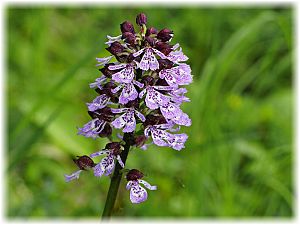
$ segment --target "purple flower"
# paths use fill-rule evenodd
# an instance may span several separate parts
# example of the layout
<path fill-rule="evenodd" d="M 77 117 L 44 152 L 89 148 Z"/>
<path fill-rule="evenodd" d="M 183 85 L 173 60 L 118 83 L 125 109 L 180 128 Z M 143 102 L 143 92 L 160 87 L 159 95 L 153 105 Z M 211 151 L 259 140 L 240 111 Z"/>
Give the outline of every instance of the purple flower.
<path fill-rule="evenodd" d="M 165 42 L 170 41 L 171 41 L 171 40 L 173 36 L 173 31 L 170 30 L 166 28 L 165 28 L 160 31 L 159 32 L 157 35 L 157 38 L 160 39 Z"/>
<path fill-rule="evenodd" d="M 180 62 L 189 60 L 188 59 L 188 57 L 183 53 L 181 47 L 179 50 L 175 50 L 181 45 L 177 44 L 173 46 L 173 51 L 168 54 L 167 59 L 173 62 L 174 63 L 180 64 L 178 63 Z"/>
<path fill-rule="evenodd" d="M 192 78 L 190 66 L 186 64 L 180 64 L 179 66 L 173 67 L 170 69 L 164 69 L 159 72 L 159 76 L 161 79 L 165 79 L 167 83 L 171 86 L 176 87 L 178 87 L 178 85 L 186 85 L 191 83 L 192 82 Z"/>
<path fill-rule="evenodd" d="M 159 146 L 167 146 L 179 151 L 180 150 L 185 147 L 184 144 L 186 141 L 188 137 L 186 134 L 172 134 L 167 132 L 166 130 L 171 128 L 174 124 L 162 124 L 158 125 L 151 125 L 147 127 L 144 131 L 145 136 L 149 136 L 149 132 L 150 133 L 154 143 L 155 144 Z"/>
<path fill-rule="evenodd" d="M 140 184 L 143 184 L 147 189 L 152 190 L 157 190 L 157 188 L 156 186 L 152 186 L 147 182 L 146 181 L 141 179 L 143 176 L 143 174 L 139 171 L 135 169 L 131 169 L 127 174 L 126 177 L 128 182 L 126 186 L 127 191 L 128 190 L 130 189 L 130 199 L 132 203 L 139 203 L 143 202 L 147 200 L 148 196 L 146 189 L 141 186 Z"/>
<path fill-rule="evenodd" d="M 143 84 L 135 80 L 134 79 L 132 83 L 125 83 L 121 84 L 112 90 L 112 93 L 116 93 L 120 90 L 122 89 L 122 91 L 119 98 L 119 103 L 122 104 L 126 104 L 130 101 L 131 101 L 135 100 L 138 96 L 138 93 L 135 87 L 134 88 L 134 84 L 141 88 L 144 86 Z"/>
<path fill-rule="evenodd" d="M 163 53 L 156 49 L 149 47 L 145 48 L 144 48 L 134 53 L 133 56 L 136 57 L 144 53 L 144 54 L 140 62 L 139 64 L 138 62 L 138 67 L 143 70 L 146 71 L 150 69 L 151 70 L 155 70 L 159 69 L 159 64 L 157 59 L 156 58 L 154 53 L 155 53 L 164 60 L 166 57 Z"/>
<path fill-rule="evenodd" d="M 191 121 L 187 114 L 182 111 L 176 104 L 169 102 L 166 105 L 162 106 L 160 106 L 160 110 L 162 114 L 165 118 L 170 120 L 179 125 L 188 126 L 192 125 L 191 124 Z"/>
<path fill-rule="evenodd" d="M 103 130 L 106 124 L 106 121 L 100 120 L 99 118 L 95 118 L 83 126 L 83 128 L 78 128 L 79 132 L 77 133 L 80 135 L 82 135 L 86 137 L 90 137 L 94 138 L 98 137 L 99 133 Z"/>
<path fill-rule="evenodd" d="M 115 128 L 119 129 L 123 128 L 123 132 L 125 133 L 132 132 L 135 130 L 136 125 L 135 114 L 143 123 L 145 120 L 145 118 L 143 114 L 132 108 L 124 108 L 120 109 L 111 109 L 113 113 L 124 113 L 113 121 L 112 124 Z"/>
<path fill-rule="evenodd" d="M 98 164 L 93 167 L 94 173 L 94 175 L 100 177 L 105 173 L 106 176 L 110 175 L 112 172 L 115 166 L 115 161 L 117 160 L 120 165 L 124 168 L 124 164 L 120 156 L 121 150 L 121 146 L 119 142 L 113 142 L 107 144 L 105 149 L 91 154 L 90 157 L 93 158 L 104 154 L 108 155 L 102 159 Z"/>
<path fill-rule="evenodd" d="M 139 98 L 141 98 L 143 97 L 145 93 L 147 93 L 146 96 L 145 100 L 146 106 L 150 108 L 151 109 L 156 109 L 167 104 L 170 100 L 170 97 L 163 94 L 156 90 L 168 91 L 169 90 L 173 90 L 173 87 L 167 86 L 152 86 L 148 85 L 144 90 L 139 93 Z"/>
<path fill-rule="evenodd" d="M 111 70 L 115 70 L 122 69 L 122 70 L 118 72 L 113 74 L 112 77 L 113 80 L 119 83 L 131 83 L 134 77 L 134 72 L 135 64 L 131 63 L 129 64 L 124 64 L 126 63 L 122 64 L 112 65 L 108 67 L 110 71 Z"/>
<path fill-rule="evenodd" d="M 79 176 L 82 171 L 88 169 L 92 168 L 96 165 L 91 158 L 85 155 L 83 156 L 81 156 L 76 159 L 73 159 L 74 163 L 78 166 L 80 170 L 79 170 L 75 172 L 70 175 L 64 175 L 65 177 L 65 181 L 68 182 L 75 179 L 79 179 Z"/>
<path fill-rule="evenodd" d="M 110 97 L 109 97 L 105 94 L 103 94 L 99 96 L 94 99 L 92 103 L 87 103 L 88 109 L 90 111 L 96 111 L 97 109 L 101 109 L 105 107 L 109 103 Z"/>

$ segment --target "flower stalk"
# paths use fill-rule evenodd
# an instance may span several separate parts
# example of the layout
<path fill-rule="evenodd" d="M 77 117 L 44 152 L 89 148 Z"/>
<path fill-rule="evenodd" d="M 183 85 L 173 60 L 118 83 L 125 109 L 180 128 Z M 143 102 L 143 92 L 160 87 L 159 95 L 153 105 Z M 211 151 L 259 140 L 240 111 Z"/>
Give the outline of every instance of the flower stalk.
<path fill-rule="evenodd" d="M 115 169 L 112 177 L 111 180 L 107 196 L 104 208 L 102 215 L 102 220 L 105 220 L 110 218 L 112 214 L 116 199 L 118 192 L 119 187 L 122 176 L 122 172 L 120 171 L 123 169 L 118 163 L 115 167 Z M 124 136 L 123 140 L 125 141 L 124 149 L 121 154 L 121 158 L 125 166 L 130 147 L 130 133 L 125 133 Z"/>

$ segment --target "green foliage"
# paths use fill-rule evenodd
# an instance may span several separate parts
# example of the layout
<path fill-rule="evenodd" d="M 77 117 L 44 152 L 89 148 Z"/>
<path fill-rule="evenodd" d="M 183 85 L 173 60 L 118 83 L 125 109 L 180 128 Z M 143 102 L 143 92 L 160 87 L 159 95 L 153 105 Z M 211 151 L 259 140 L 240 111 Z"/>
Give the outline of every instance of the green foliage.
<path fill-rule="evenodd" d="M 128 217 L 209 218 L 238 217 L 292 217 L 294 208 L 293 161 L 293 113 L 292 66 L 293 61 L 292 12 L 291 7 L 263 8 L 204 8 L 200 7 L 172 8 L 131 8 L 93 7 L 79 8 L 75 7 L 59 8 L 51 6 L 31 7 L 18 7 L 11 5 L 6 8 L 7 35 L 6 39 L 7 53 L 7 130 L 8 146 L 6 215 L 10 218 L 27 217 L 84 217 L 99 218 L 103 209 L 109 182 L 108 178 L 95 179 L 92 173 L 83 173 L 79 180 L 68 183 L 64 182 L 63 174 L 77 170 L 71 159 L 73 156 L 87 154 L 103 147 L 107 141 L 88 139 L 77 135 L 76 127 L 81 126 L 89 120 L 85 104 L 97 96 L 87 85 L 99 76 L 94 58 L 107 56 L 104 43 L 107 34 L 114 36 L 119 34 L 119 24 L 125 20 L 135 21 L 136 14 L 143 12 L 147 13 L 149 24 L 158 28 L 170 27 L 175 33 L 173 43 L 180 43 L 189 58 L 194 76 L 194 83 L 188 87 L 191 103 L 184 104 L 183 108 L 190 116 L 193 122 L 192 127 L 182 128 L 189 136 L 185 149 L 178 153 L 171 149 L 152 146 L 145 152 L 139 149 L 131 150 L 127 163 L 128 168 L 138 168 L 145 172 L 150 183 L 158 186 L 158 191 L 150 191 L 148 201 L 138 205 L 131 204 L 123 180 L 116 205 L 115 215 Z"/>

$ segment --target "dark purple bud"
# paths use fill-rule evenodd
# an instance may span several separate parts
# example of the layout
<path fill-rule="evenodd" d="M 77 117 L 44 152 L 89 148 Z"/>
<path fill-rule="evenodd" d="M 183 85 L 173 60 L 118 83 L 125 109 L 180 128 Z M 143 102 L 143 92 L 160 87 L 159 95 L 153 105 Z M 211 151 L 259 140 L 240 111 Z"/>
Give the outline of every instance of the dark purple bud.
<path fill-rule="evenodd" d="M 137 15 L 136 20 L 136 24 L 140 26 L 144 25 L 142 24 L 146 25 L 147 23 L 147 18 L 145 14 L 143 13 L 141 13 Z"/>
<path fill-rule="evenodd" d="M 106 123 L 103 130 L 98 134 L 100 138 L 101 137 L 106 137 L 111 136 L 112 132 L 112 128 L 111 127 L 108 123 Z"/>
<path fill-rule="evenodd" d="M 83 156 L 77 156 L 77 159 L 73 159 L 74 163 L 78 166 L 80 170 L 83 170 L 91 168 L 95 166 L 96 165 L 91 158 L 85 155 Z"/>
<path fill-rule="evenodd" d="M 173 46 L 168 44 L 168 43 L 163 42 L 159 41 L 160 42 L 156 42 L 155 47 L 155 48 L 161 52 L 165 55 L 167 56 L 172 50 L 172 48 Z"/>
<path fill-rule="evenodd" d="M 96 110 L 97 111 L 88 111 L 88 113 L 93 119 L 98 118 L 101 120 L 108 122 L 112 122 L 114 118 L 114 114 L 111 112 L 111 108 L 107 107 L 104 107 L 104 108 Z"/>
<path fill-rule="evenodd" d="M 121 146 L 120 142 L 112 142 L 107 144 L 106 143 L 105 149 L 111 150 L 114 155 L 119 155 L 121 152 Z"/>
<path fill-rule="evenodd" d="M 132 169 L 130 170 L 129 170 L 126 176 L 127 181 L 132 181 L 140 179 L 145 175 L 140 171 L 136 169 Z"/>
<path fill-rule="evenodd" d="M 128 21 L 123 22 L 121 25 L 120 23 L 120 28 L 122 33 L 129 32 L 133 34 L 135 33 L 133 25 Z"/>
<path fill-rule="evenodd" d="M 133 46 L 134 46 L 135 42 L 135 35 L 133 33 L 129 32 L 126 32 L 122 34 L 122 40 L 123 38 L 125 42 Z"/>
<path fill-rule="evenodd" d="M 153 38 L 149 36 L 146 36 L 145 39 L 149 44 L 151 47 L 154 47 L 155 43 L 156 40 Z"/>
<path fill-rule="evenodd" d="M 149 125 L 154 125 L 163 124 L 167 123 L 164 117 L 165 116 L 159 115 L 150 115 L 152 114 L 146 116 L 146 121 L 143 123 L 146 128 Z"/>
<path fill-rule="evenodd" d="M 127 58 L 127 63 L 131 63 L 134 59 L 137 59 L 137 57 L 135 57 L 134 58 L 133 53 L 130 53 L 128 57 Z"/>
<path fill-rule="evenodd" d="M 157 34 L 157 32 L 158 32 L 156 28 L 152 27 L 151 27 L 147 29 L 146 32 L 146 36 L 150 36 L 152 34 Z"/>
<path fill-rule="evenodd" d="M 136 147 L 140 147 L 144 145 L 147 140 L 147 137 L 144 135 L 138 135 L 140 136 L 136 136 L 135 139 L 135 143 Z"/>
<path fill-rule="evenodd" d="M 157 86 L 169 86 L 165 79 L 158 79 L 155 84 Z M 162 94 L 164 91 L 161 91 Z M 167 93 L 170 91 L 166 91 Z"/>
<path fill-rule="evenodd" d="M 108 50 L 111 54 L 115 55 L 119 54 L 123 52 L 124 48 L 119 42 L 116 41 L 114 42 L 107 48 L 105 49 Z"/>
<path fill-rule="evenodd" d="M 138 108 L 139 104 L 139 100 L 137 97 L 137 99 L 130 101 L 124 106 L 127 108 L 132 108 L 130 107 Z"/>
<path fill-rule="evenodd" d="M 112 92 L 112 88 L 113 90 L 116 86 L 113 82 L 109 81 L 111 82 L 106 83 L 103 87 L 102 89 L 97 88 L 95 89 L 97 93 L 101 94 L 99 95 L 105 94 L 110 97 L 112 98 L 116 95 L 113 93 Z"/>
<path fill-rule="evenodd" d="M 160 70 L 165 69 L 171 69 L 173 67 L 174 63 L 167 59 L 158 59 L 159 64 L 159 68 Z"/>
<path fill-rule="evenodd" d="M 112 76 L 112 74 L 113 74 L 117 71 L 110 70 L 107 68 L 111 65 L 114 65 L 114 63 L 108 63 L 110 64 L 106 64 L 103 68 L 99 69 L 102 73 L 103 75 L 109 78 L 113 77 Z"/>
<path fill-rule="evenodd" d="M 156 80 L 152 77 L 148 75 L 144 76 L 142 79 L 142 83 L 143 83 L 147 86 L 148 85 L 153 86 L 155 81 Z"/>
<path fill-rule="evenodd" d="M 159 32 L 157 35 L 157 38 L 163 41 L 164 42 L 169 41 L 173 36 L 173 31 L 170 30 L 166 28 L 165 28 L 160 31 Z"/>

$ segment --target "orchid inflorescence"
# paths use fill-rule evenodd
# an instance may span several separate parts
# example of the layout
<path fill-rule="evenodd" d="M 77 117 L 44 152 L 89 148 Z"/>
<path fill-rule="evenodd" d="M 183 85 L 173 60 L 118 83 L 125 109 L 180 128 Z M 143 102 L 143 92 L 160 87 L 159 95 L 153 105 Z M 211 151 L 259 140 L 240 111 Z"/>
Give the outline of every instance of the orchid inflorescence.
<path fill-rule="evenodd" d="M 192 80 L 191 69 L 185 62 L 189 58 L 183 53 L 179 44 L 171 45 L 170 42 L 173 36 L 173 32 L 166 28 L 159 31 L 153 27 L 146 28 L 147 20 L 146 14 L 140 13 L 136 19 L 136 23 L 140 27 L 140 31 L 136 33 L 134 27 L 130 22 L 126 21 L 120 25 L 122 34 L 115 37 L 107 36 L 108 40 L 106 50 L 112 54 L 104 58 L 96 58 L 102 75 L 89 85 L 99 94 L 91 103 L 87 103 L 88 112 L 92 119 L 79 130 L 78 134 L 91 138 L 108 137 L 112 141 L 112 128 L 120 129 L 124 133 L 116 135 L 122 140 L 109 142 L 103 150 L 87 155 L 81 156 L 73 160 L 80 169 L 70 175 L 64 175 L 67 182 L 78 178 L 82 170 L 93 169 L 95 177 L 107 176 L 111 175 L 117 163 L 124 169 L 127 155 L 122 157 L 125 144 L 145 150 L 150 143 L 146 143 L 150 138 L 155 145 L 170 147 L 178 151 L 183 148 L 188 136 L 183 133 L 177 133 L 181 126 L 191 126 L 190 117 L 180 109 L 181 103 L 190 101 L 184 94 L 188 91 L 181 86 L 190 84 Z M 147 200 L 147 192 L 140 184 L 151 190 L 156 190 L 156 186 L 152 186 L 142 179 L 144 174 L 136 169 L 127 170 L 126 178 L 128 182 L 125 188 L 130 189 L 130 199 L 132 203 L 139 203 Z M 106 155 L 98 164 L 94 163 L 93 158 Z"/>

